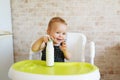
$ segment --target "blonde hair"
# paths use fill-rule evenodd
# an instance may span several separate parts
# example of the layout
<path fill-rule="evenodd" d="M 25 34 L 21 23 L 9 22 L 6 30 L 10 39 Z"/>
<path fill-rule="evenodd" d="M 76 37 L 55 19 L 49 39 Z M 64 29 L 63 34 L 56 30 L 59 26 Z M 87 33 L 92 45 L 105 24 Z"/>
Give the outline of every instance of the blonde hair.
<path fill-rule="evenodd" d="M 50 29 L 53 23 L 58 22 L 62 23 L 66 25 L 67 25 L 66 21 L 60 17 L 54 17 L 49 21 L 48 25 L 48 29 Z"/>

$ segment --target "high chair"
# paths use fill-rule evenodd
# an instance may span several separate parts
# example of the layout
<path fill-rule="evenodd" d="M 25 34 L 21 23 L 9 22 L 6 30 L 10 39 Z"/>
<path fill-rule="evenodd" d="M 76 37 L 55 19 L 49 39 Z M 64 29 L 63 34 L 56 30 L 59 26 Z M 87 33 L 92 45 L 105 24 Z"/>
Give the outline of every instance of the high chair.
<path fill-rule="evenodd" d="M 94 42 L 91 42 L 90 45 L 90 63 L 86 62 L 85 61 L 85 50 L 86 40 L 87 40 L 85 35 L 81 33 L 69 32 L 68 34 L 67 32 L 66 42 L 68 50 L 71 54 L 71 59 L 70 61 L 62 62 L 56 62 L 55 61 L 54 66 L 50 67 L 46 66 L 46 61 L 39 60 L 31 60 L 32 59 L 33 59 L 33 55 L 40 54 L 42 53 L 39 51 L 35 53 L 30 49 L 29 58 L 30 60 L 25 60 L 18 62 L 12 65 L 10 69 L 8 74 L 11 79 L 14 80 L 100 80 L 100 74 L 99 69 L 98 67 L 94 65 L 95 45 Z M 34 42 L 30 45 L 32 46 L 32 45 Z M 40 55 L 39 55 L 39 59 L 40 57 Z"/>
<path fill-rule="evenodd" d="M 68 51 L 72 54 L 69 55 L 71 55 L 71 59 L 69 61 L 65 60 L 68 62 L 85 62 L 86 61 L 85 56 L 86 53 L 85 52 L 86 45 L 87 39 L 85 35 L 81 33 L 77 32 L 68 32 L 66 38 L 66 42 Z M 89 56 L 90 54 L 89 58 L 90 56 L 90 61 L 88 61 L 92 64 L 94 64 L 95 49 L 95 43 L 94 42 L 90 42 L 90 48 L 89 46 L 90 52 Z M 33 52 L 31 48 L 33 44 L 35 41 L 33 41 L 33 43 L 31 45 L 29 55 L 29 59 L 32 60 L 34 55 L 36 55 L 36 53 L 39 57 L 40 60 L 41 54 L 43 52 L 39 51 L 37 52 Z"/>

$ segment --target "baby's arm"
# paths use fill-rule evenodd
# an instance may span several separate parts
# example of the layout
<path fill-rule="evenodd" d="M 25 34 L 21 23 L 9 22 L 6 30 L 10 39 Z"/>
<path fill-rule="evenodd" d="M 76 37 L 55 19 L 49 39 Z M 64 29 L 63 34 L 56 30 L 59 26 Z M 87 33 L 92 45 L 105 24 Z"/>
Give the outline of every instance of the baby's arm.
<path fill-rule="evenodd" d="M 66 59 L 69 60 L 70 58 L 70 54 L 67 49 L 66 44 L 65 42 L 62 42 L 62 45 L 60 47 L 63 52 Z"/>
<path fill-rule="evenodd" d="M 43 47 L 44 49 L 45 44 L 48 40 L 48 37 L 46 36 L 44 36 L 40 38 L 36 41 L 35 42 L 32 46 L 32 51 L 36 52 L 42 49 Z"/>

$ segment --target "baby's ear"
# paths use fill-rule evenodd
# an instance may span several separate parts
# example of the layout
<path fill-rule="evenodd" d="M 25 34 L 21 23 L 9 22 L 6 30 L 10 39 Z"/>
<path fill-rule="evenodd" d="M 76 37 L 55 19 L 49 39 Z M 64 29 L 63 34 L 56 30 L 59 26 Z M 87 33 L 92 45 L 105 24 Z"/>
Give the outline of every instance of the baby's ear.
<path fill-rule="evenodd" d="M 47 30 L 47 34 L 50 34 L 50 30 L 48 28 Z"/>

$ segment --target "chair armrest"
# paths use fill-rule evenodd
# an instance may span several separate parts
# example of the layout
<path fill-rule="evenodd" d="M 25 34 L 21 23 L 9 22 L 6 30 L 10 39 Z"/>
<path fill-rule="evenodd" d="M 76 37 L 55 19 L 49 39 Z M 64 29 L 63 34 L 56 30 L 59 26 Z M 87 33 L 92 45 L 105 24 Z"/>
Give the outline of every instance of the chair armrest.
<path fill-rule="evenodd" d="M 90 63 L 93 64 L 94 64 L 95 51 L 95 44 L 92 40 L 92 42 L 90 42 Z"/>

